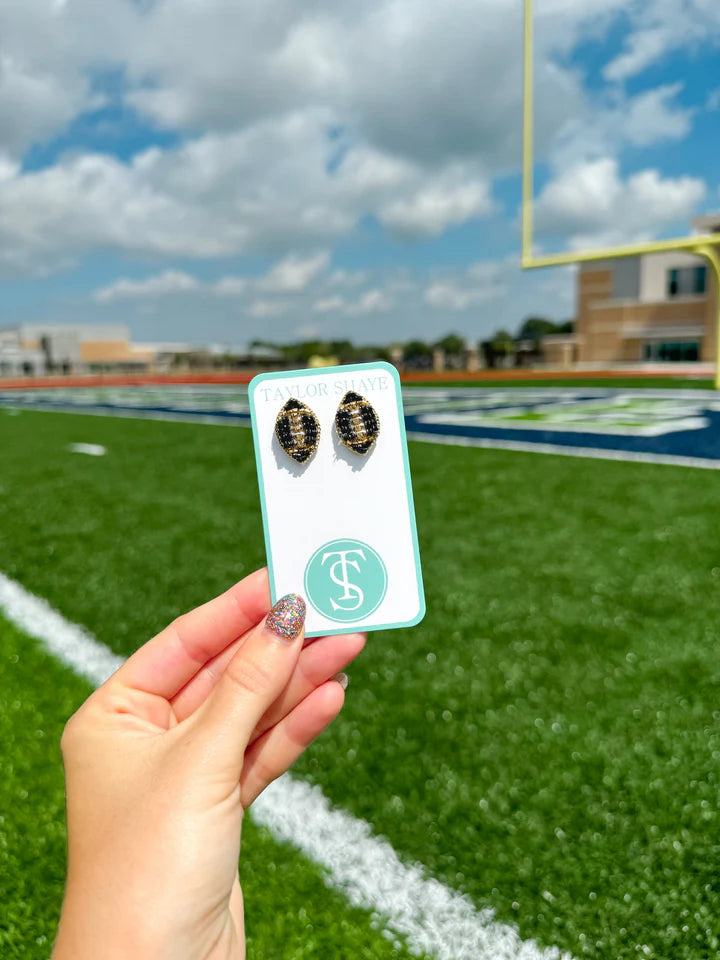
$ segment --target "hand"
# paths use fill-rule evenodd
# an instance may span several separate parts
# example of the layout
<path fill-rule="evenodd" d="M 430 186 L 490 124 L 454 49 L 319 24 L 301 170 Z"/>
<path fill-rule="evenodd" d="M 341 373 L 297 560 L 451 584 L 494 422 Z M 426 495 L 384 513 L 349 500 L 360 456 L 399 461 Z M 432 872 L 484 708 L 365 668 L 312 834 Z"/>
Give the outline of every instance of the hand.
<path fill-rule="evenodd" d="M 266 786 L 286 770 L 341 709 L 345 691 L 332 677 L 361 651 L 366 638 L 360 634 L 319 638 L 303 645 L 304 604 L 301 599 L 284 614 L 275 607 L 266 620 L 270 594 L 265 570 L 251 575 L 214 600 L 182 616 L 135 653 L 68 721 L 61 743 L 66 774 L 68 833 L 68 878 L 53 960 L 240 960 L 245 957 L 243 906 L 238 870 L 243 812 Z"/>

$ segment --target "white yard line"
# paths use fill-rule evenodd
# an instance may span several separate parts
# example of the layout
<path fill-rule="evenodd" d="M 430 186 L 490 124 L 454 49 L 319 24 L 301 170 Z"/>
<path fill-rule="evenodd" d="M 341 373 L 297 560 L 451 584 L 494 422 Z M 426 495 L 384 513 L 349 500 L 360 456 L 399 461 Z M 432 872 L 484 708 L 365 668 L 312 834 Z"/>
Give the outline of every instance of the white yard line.
<path fill-rule="evenodd" d="M 656 464 L 715 470 L 720 470 L 720 460 L 705 458 L 588 447 L 576 447 L 559 444 L 448 435 L 414 429 L 407 432 L 408 440 L 439 444 L 551 454 L 573 457 Z M 250 419 L 230 418 L 214 414 L 190 415 L 180 412 L 112 410 L 87 407 L 69 407 L 38 408 L 24 407 L 20 409 L 44 412 L 97 415 L 103 417 L 113 416 L 123 419 L 143 419 L 217 425 L 250 428 Z M 493 423 L 494 428 L 504 428 L 507 424 Z M 677 391 L 664 391 L 664 394 L 673 394 Z M 12 412 L 9 408 L 4 408 L 6 413 Z M 697 391 L 697 393 L 709 393 L 709 391 Z"/>
<path fill-rule="evenodd" d="M 720 470 L 720 460 L 676 455 L 655 454 L 644 452 L 597 448 L 575 447 L 557 444 L 487 438 L 467 437 L 433 433 L 414 430 L 407 433 L 408 440 L 439 444 L 559 455 L 573 457 L 620 461 L 625 461 L 716 470 Z"/>
<path fill-rule="evenodd" d="M 124 659 L 99 642 L 81 626 L 69 622 L 43 599 L 36 596 L 0 572 L 0 613 L 25 633 L 35 638 L 56 658 L 94 686 L 98 686 L 120 667 Z"/>
<path fill-rule="evenodd" d="M 575 433 L 590 434 L 594 436 L 615 436 L 635 438 L 656 437 L 674 433 L 705 429 L 711 421 L 701 416 L 670 418 L 654 423 L 637 426 L 631 426 L 615 423 L 608 419 L 597 418 L 594 423 L 585 420 L 581 422 L 560 419 L 539 421 L 513 420 L 489 416 L 484 411 L 466 412 L 416 414 L 420 433 L 423 424 L 437 424 L 453 427 L 475 427 L 516 431 L 558 433 L 562 434 Z M 521 413 L 519 409 L 507 408 L 506 414 Z"/>
<path fill-rule="evenodd" d="M 389 929 L 404 936 L 410 949 L 441 960 L 569 960 L 571 956 L 555 948 L 541 948 L 532 940 L 523 941 L 515 929 L 496 920 L 492 909 L 478 910 L 470 900 L 430 877 L 421 865 L 401 862 L 390 843 L 374 835 L 368 823 L 332 806 L 319 788 L 285 775 L 269 787 L 255 802 L 252 808 L 253 818 L 269 827 L 275 836 L 293 844 L 312 860 L 323 865 L 329 872 L 329 882 L 343 893 L 353 905 L 371 910 L 384 916 Z"/>
<path fill-rule="evenodd" d="M 268 827 L 279 840 L 287 841 L 328 871 L 326 883 L 342 892 L 353 905 L 376 912 L 384 918 L 387 931 L 405 938 L 410 949 L 443 960 L 571 960 L 570 955 L 554 947 L 541 949 L 533 940 L 522 941 L 515 928 L 495 920 L 492 909 L 480 910 L 467 898 L 428 876 L 422 865 L 402 863 L 388 841 L 375 837 L 368 823 L 332 806 L 319 788 L 285 775 L 265 791 L 252 807 L 252 818 Z M 0 573 L 0 613 L 25 633 L 35 638 L 56 658 L 96 686 L 103 683 L 124 661 L 80 626 L 68 621 L 44 600 L 28 592 L 24 587 Z"/>
<path fill-rule="evenodd" d="M 248 413 L 247 420 L 239 417 L 227 417 L 220 414 L 209 412 L 195 415 L 180 411 L 144 410 L 117 409 L 79 405 L 53 405 L 52 407 L 24 405 L 13 408 L 0 405 L 0 410 L 17 415 L 24 411 L 45 413 L 78 414 L 105 417 L 115 417 L 121 419 L 132 419 L 233 426 L 241 426 L 249 428 L 251 424 Z"/>
<path fill-rule="evenodd" d="M 68 450 L 71 452 L 83 454 L 91 456 L 104 456 L 107 452 L 104 446 L 97 444 L 78 442 L 69 444 Z"/>

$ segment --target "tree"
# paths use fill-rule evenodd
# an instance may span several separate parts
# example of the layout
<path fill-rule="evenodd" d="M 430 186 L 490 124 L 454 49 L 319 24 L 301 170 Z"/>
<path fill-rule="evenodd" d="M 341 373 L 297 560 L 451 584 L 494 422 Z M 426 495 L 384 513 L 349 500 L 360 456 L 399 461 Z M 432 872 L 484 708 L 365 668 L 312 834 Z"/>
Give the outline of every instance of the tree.
<path fill-rule="evenodd" d="M 514 340 L 510 333 L 503 329 L 498 329 L 493 335 L 491 341 L 492 346 L 495 353 L 502 356 L 508 356 L 513 352 L 514 346 Z"/>
<path fill-rule="evenodd" d="M 498 329 L 489 340 L 479 342 L 479 347 L 484 357 L 486 365 L 491 368 L 498 365 L 505 366 L 503 362 L 507 357 L 512 355 L 515 348 L 515 344 L 513 339 L 509 332 L 503 329 Z"/>
<path fill-rule="evenodd" d="M 339 359 L 340 363 L 348 363 L 353 362 L 356 358 L 357 350 L 349 340 L 340 340 L 336 341 L 331 341 L 328 346 L 331 355 L 335 356 Z"/>
<path fill-rule="evenodd" d="M 310 357 L 315 356 L 326 356 L 331 354 L 329 346 L 326 342 L 317 340 L 310 340 L 283 346 L 282 349 L 285 360 L 289 362 L 297 363 L 304 366 L 308 363 Z"/>
<path fill-rule="evenodd" d="M 446 356 L 454 356 L 462 354 L 466 348 L 466 344 L 464 338 L 452 333 L 444 337 L 435 344 L 435 347 L 443 350 Z"/>
<path fill-rule="evenodd" d="M 387 361 L 391 360 L 389 348 L 367 345 L 355 348 L 355 356 L 354 358 L 356 362 L 370 362 L 376 360 L 382 360 Z"/>
<path fill-rule="evenodd" d="M 521 326 L 517 336 L 518 340 L 528 340 L 539 341 L 543 336 L 557 332 L 557 326 L 554 322 L 544 318 L 531 316 L 525 319 Z"/>
<path fill-rule="evenodd" d="M 404 358 L 408 360 L 432 355 L 432 349 L 428 344 L 423 341 L 417 340 L 407 342 L 404 346 L 403 351 Z"/>
<path fill-rule="evenodd" d="M 403 355 L 405 363 L 411 367 L 429 368 L 432 364 L 432 347 L 423 341 L 418 340 L 414 340 L 405 344 L 403 350 Z"/>

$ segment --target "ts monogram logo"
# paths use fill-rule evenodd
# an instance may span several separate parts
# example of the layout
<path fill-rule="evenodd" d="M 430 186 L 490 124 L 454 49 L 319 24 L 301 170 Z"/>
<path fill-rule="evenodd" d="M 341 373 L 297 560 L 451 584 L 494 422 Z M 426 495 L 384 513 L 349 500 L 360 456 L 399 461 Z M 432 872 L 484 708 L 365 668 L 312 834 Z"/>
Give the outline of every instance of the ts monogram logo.
<path fill-rule="evenodd" d="M 339 558 L 329 566 L 331 580 L 343 588 L 343 593 L 338 602 L 331 598 L 330 602 L 333 610 L 356 611 L 362 604 L 364 600 L 364 593 L 360 586 L 349 581 L 349 567 L 353 567 L 355 571 L 360 572 L 359 560 L 366 561 L 366 556 L 362 549 L 351 550 L 323 551 L 321 565 L 324 566 L 326 562 L 336 556 Z M 352 555 L 357 555 L 358 559 L 354 560 L 347 559 Z M 350 601 L 349 605 L 343 601 Z"/>
<path fill-rule="evenodd" d="M 348 623 L 364 619 L 377 609 L 384 598 L 387 588 L 387 571 L 379 554 L 369 545 L 357 540 L 344 539 L 331 541 L 316 550 L 308 562 L 305 572 L 305 595 L 313 607 L 326 618 L 337 622 Z"/>

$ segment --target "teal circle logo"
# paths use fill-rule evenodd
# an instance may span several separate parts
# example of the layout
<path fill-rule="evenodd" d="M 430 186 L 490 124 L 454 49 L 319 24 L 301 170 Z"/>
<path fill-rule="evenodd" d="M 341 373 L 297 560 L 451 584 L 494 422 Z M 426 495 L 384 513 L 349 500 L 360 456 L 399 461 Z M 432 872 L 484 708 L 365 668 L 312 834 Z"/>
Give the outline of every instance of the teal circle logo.
<path fill-rule="evenodd" d="M 351 623 L 365 618 L 374 612 L 386 595 L 388 578 L 384 563 L 377 551 L 364 542 L 352 539 L 337 539 L 324 544 L 313 553 L 305 569 L 304 581 L 306 598 L 317 612 L 328 619 L 342 623 Z"/>

